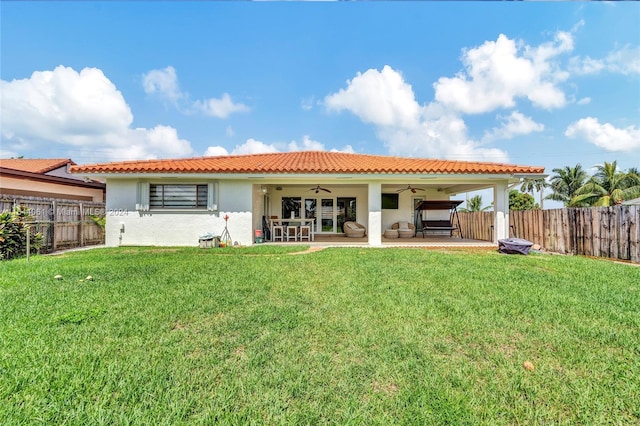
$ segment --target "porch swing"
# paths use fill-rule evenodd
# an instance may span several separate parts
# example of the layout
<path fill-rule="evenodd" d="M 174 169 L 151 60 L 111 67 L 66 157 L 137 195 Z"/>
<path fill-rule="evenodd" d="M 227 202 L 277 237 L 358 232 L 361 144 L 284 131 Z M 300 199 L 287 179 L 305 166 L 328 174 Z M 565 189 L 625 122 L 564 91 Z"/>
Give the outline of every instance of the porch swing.
<path fill-rule="evenodd" d="M 458 216 L 457 207 L 464 201 L 458 200 L 422 200 L 416 205 L 415 212 L 415 220 L 414 224 L 417 232 L 421 232 L 424 239 L 425 232 L 448 232 L 450 237 L 453 237 L 454 231 L 458 231 L 460 238 L 464 238 L 461 228 L 460 221 Z M 449 211 L 449 219 L 428 219 L 428 211 L 445 211 Z"/>

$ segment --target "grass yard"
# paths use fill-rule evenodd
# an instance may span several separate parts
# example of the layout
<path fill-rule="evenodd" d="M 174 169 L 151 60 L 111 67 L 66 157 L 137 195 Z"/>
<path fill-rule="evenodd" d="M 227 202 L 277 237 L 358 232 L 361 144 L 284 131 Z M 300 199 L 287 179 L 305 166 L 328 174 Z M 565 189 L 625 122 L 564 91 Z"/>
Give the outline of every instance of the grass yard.
<path fill-rule="evenodd" d="M 291 256 L 305 247 L 261 247 L 201 250 L 196 248 L 135 248 L 97 249 L 0 263 L 0 424 L 29 424 L 367 424 L 640 424 L 640 268 L 601 260 L 550 255 L 502 255 L 492 250 L 450 250 L 338 248 Z M 522 368 L 526 360 L 534 365 L 533 372 Z"/>

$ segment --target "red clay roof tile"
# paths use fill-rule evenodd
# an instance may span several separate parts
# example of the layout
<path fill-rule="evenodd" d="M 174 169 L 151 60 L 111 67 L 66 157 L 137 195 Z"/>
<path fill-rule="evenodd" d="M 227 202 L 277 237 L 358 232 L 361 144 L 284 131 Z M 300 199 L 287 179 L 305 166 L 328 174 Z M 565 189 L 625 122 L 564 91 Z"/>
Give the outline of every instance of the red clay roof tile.
<path fill-rule="evenodd" d="M 252 173 L 259 174 L 424 174 L 505 174 L 524 173 L 539 174 L 544 173 L 544 167 L 537 167 L 485 162 L 472 162 L 416 158 L 320 151 L 299 151 L 293 152 L 206 157 L 118 162 L 72 166 L 71 171 L 75 173 L 209 173 L 232 174 Z"/>
<path fill-rule="evenodd" d="M 0 167 L 26 172 L 43 174 L 60 167 L 70 164 L 75 165 L 76 163 L 69 159 L 0 159 Z"/>

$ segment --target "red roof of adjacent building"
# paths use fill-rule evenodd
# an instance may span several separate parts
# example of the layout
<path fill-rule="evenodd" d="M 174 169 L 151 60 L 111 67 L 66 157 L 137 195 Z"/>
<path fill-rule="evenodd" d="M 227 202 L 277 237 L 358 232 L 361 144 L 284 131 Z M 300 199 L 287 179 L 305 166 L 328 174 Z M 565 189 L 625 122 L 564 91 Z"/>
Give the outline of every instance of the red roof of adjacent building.
<path fill-rule="evenodd" d="M 68 164 L 76 165 L 76 163 L 69 159 L 0 159 L 0 167 L 21 171 L 33 173 L 43 174 Z"/>
<path fill-rule="evenodd" d="M 297 151 L 293 152 L 222 156 L 118 162 L 72 166 L 71 171 L 75 173 L 206 173 L 239 174 L 253 173 L 258 174 L 422 174 L 426 173 L 443 174 L 544 174 L 544 167 L 535 167 L 496 163 L 459 161 L 360 154 L 320 151 Z"/>

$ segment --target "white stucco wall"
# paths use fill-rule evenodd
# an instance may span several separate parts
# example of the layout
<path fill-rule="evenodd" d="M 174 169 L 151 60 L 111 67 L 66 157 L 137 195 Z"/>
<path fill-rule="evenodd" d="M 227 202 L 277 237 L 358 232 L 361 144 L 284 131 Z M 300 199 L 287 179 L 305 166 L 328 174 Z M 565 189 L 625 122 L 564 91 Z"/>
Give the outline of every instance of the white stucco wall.
<path fill-rule="evenodd" d="M 497 243 L 499 239 L 509 238 L 509 207 L 508 182 L 503 183 L 499 183 L 494 186 L 494 211 L 495 209 L 494 226 L 495 230 L 494 235 L 494 242 Z"/>
<path fill-rule="evenodd" d="M 373 182 L 368 185 L 368 193 L 369 225 L 367 233 L 369 244 L 373 246 L 382 246 L 382 220 L 381 197 L 381 184 L 377 182 Z"/>
<path fill-rule="evenodd" d="M 194 210 L 169 211 L 151 210 L 142 212 L 136 210 L 137 192 L 137 179 L 107 179 L 108 193 L 106 205 L 107 220 L 105 229 L 107 246 L 129 245 L 188 246 L 197 246 L 199 236 L 210 231 L 216 235 L 221 235 L 225 226 L 224 216 L 229 215 L 228 230 L 233 242 L 249 246 L 253 241 L 251 183 L 236 181 L 218 182 L 218 211 Z M 181 183 L 177 179 L 169 183 Z"/>

